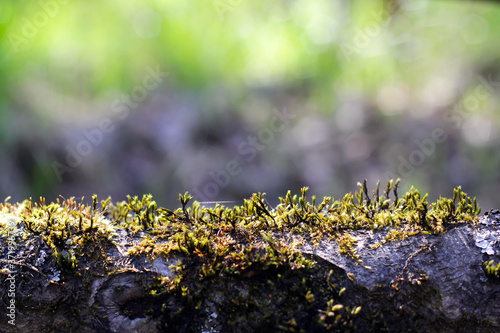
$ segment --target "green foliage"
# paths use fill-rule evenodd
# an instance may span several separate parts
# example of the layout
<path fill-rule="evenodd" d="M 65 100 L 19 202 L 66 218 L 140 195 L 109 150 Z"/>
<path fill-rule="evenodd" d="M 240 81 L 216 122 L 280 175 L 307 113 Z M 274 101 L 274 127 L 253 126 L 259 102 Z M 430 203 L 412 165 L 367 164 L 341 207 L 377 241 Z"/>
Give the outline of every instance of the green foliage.
<path fill-rule="evenodd" d="M 493 46 L 494 34 L 485 36 L 486 40 L 473 48 L 461 38 L 454 39 L 453 51 L 440 47 L 442 41 L 456 35 L 452 27 L 466 22 L 471 13 L 477 13 L 490 27 L 494 27 L 500 15 L 494 6 L 485 11 L 482 6 L 465 5 L 461 6 L 430 2 L 418 10 L 399 9 L 408 20 L 394 20 L 382 1 L 374 1 L 367 5 L 358 5 L 347 11 L 326 0 L 311 2 L 303 0 L 289 3 L 209 1 L 196 10 L 189 3 L 152 1 L 148 3 L 133 1 L 117 10 L 115 1 L 104 1 L 97 4 L 77 1 L 60 4 L 47 22 L 38 27 L 33 17 L 45 13 L 42 7 L 19 2 L 6 1 L 0 4 L 0 48 L 8 66 L 0 66 L 0 73 L 8 75 L 8 82 L 43 77 L 43 70 L 39 73 L 26 69 L 26 59 L 51 71 L 51 85 L 69 95 L 78 96 L 82 88 L 89 94 L 102 95 L 110 88 L 125 90 L 132 88 L 140 79 L 145 65 L 163 64 L 182 85 L 200 86 L 222 81 L 234 83 L 242 81 L 253 84 L 308 78 L 318 100 L 329 101 L 330 89 L 333 79 L 349 87 L 360 85 L 375 92 L 381 83 L 396 79 L 405 82 L 432 75 L 442 63 L 448 63 L 458 52 L 473 62 L 485 62 L 483 54 L 498 54 L 498 47 Z M 419 71 L 412 70 L 406 58 L 402 59 L 401 46 L 392 42 L 407 31 L 412 31 L 423 52 L 433 60 Z M 145 9 L 149 20 L 158 24 L 157 35 L 146 38 L 140 35 L 141 24 L 137 19 L 143 15 Z M 385 50 L 383 56 L 374 57 L 364 43 Z M 82 62 L 79 74 L 68 72 L 76 58 Z M 26 20 L 35 25 L 33 36 L 25 33 Z M 422 18 L 426 18 L 439 23 L 422 29 Z M 80 26 L 85 22 L 93 28 L 89 33 L 82 33 Z M 331 22 L 337 22 L 338 28 L 333 31 L 328 28 Z M 0 84 L 0 95 L 7 87 Z M 363 44 L 355 43 L 358 38 L 363 38 Z M 86 13 L 84 19 L 79 15 L 82 11 Z"/>

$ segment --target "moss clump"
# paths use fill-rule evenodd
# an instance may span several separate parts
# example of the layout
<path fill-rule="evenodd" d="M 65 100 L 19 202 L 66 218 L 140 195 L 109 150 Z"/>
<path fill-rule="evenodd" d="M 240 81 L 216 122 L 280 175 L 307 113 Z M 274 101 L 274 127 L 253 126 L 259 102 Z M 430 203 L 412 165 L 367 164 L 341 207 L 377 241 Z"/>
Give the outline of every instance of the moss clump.
<path fill-rule="evenodd" d="M 492 261 L 482 263 L 482 267 L 485 273 L 489 276 L 495 278 L 500 278 L 500 261 L 497 266 L 496 264 L 495 266 L 494 260 L 490 260 Z"/>
<path fill-rule="evenodd" d="M 385 191 L 380 195 L 380 181 L 370 196 L 365 182 L 358 184 L 360 192 L 346 194 L 340 201 L 326 196 L 317 206 L 315 195 L 310 203 L 306 197 L 307 187 L 303 188 L 300 196 L 292 195 L 290 190 L 275 208 L 267 205 L 262 193 L 255 194 L 242 205 L 231 208 L 217 205 L 213 208 L 205 208 L 195 201 L 191 207 L 186 207 L 191 198 L 187 193 L 179 196 L 181 207 L 175 210 L 159 207 L 149 194 L 141 198 L 127 196 L 127 201 L 111 204 L 109 197 L 99 203 L 95 194 L 92 198 L 92 206 L 79 203 L 72 198 L 47 204 L 43 197 L 38 204 L 30 199 L 18 204 L 0 203 L 1 228 L 5 230 L 7 221 L 21 231 L 21 240 L 36 235 L 42 237 L 45 243 L 51 247 L 59 265 L 67 271 L 80 269 L 79 261 L 92 255 L 93 259 L 106 259 L 105 245 L 114 241 L 118 227 L 136 235 L 141 230 L 141 241 L 128 251 L 133 255 L 147 255 L 151 260 L 160 255 L 168 257 L 172 253 L 179 253 L 199 262 L 197 275 L 201 278 L 213 276 L 221 271 L 232 274 L 242 274 L 252 265 L 278 266 L 288 265 L 292 268 L 311 267 L 314 263 L 303 257 L 299 250 L 304 241 L 311 240 L 315 246 L 324 238 L 335 239 L 339 244 L 340 252 L 354 259 L 359 259 L 354 248 L 356 241 L 349 231 L 361 229 L 380 230 L 390 226 L 384 242 L 371 245 L 377 247 L 388 241 L 398 241 L 421 232 L 435 234 L 443 233 L 450 224 L 461 222 L 474 222 L 480 211 L 475 200 L 470 198 L 459 187 L 454 190 L 452 199 L 442 198 L 429 206 L 426 195 L 422 196 L 413 186 L 402 198 L 398 197 L 398 181 L 389 180 Z M 278 233 L 294 235 L 288 239 L 275 237 Z M 390 199 L 392 192 L 395 200 Z"/>
<path fill-rule="evenodd" d="M 251 278 L 256 281 L 250 290 L 240 290 L 241 296 L 236 295 L 232 304 L 219 304 L 213 300 L 218 313 L 225 314 L 231 327 L 240 328 L 249 317 L 242 317 L 240 309 L 244 308 L 255 317 L 253 330 L 270 325 L 280 330 L 299 331 L 308 322 L 314 322 L 310 329 L 346 330 L 353 329 L 353 319 L 363 308 L 342 298 L 344 285 L 351 284 L 354 277 L 338 278 L 334 284 L 326 277 L 323 286 L 312 285 L 307 272 L 317 269 L 316 263 L 300 249 L 307 241 L 317 247 L 322 240 L 335 240 L 339 245 L 339 252 L 357 262 L 363 262 L 355 250 L 357 240 L 351 231 L 363 229 L 387 232 L 384 242 L 371 245 L 377 247 L 391 241 L 398 241 L 419 233 L 440 234 L 456 223 L 475 223 L 480 210 L 476 202 L 458 188 L 454 189 L 452 199 L 442 198 L 432 204 L 413 187 L 400 198 L 398 194 L 399 180 L 389 180 L 384 191 L 380 194 L 380 181 L 370 195 L 365 180 L 354 195 L 349 193 L 339 200 L 326 196 L 318 205 L 314 195 L 309 202 L 306 195 L 308 187 L 302 188 L 300 195 L 292 195 L 290 190 L 275 208 L 268 205 L 262 193 L 255 194 L 239 206 L 206 208 L 196 201 L 188 208 L 191 197 L 188 193 L 179 196 L 181 207 L 174 210 L 158 206 L 150 194 L 141 198 L 128 196 L 126 201 L 113 204 L 110 198 L 99 202 L 95 194 L 92 198 L 92 205 L 85 205 L 72 198 L 47 204 L 42 197 L 37 204 L 30 199 L 18 204 L 0 203 L 0 229 L 5 240 L 5 228 L 15 226 L 19 244 L 34 237 L 52 250 L 53 259 L 61 271 L 63 281 L 71 277 L 81 277 L 85 287 L 89 288 L 90 276 L 118 273 L 117 265 L 108 255 L 110 249 L 119 247 L 120 232 L 135 240 L 125 253 L 130 258 L 142 258 L 152 262 L 159 257 L 177 260 L 169 266 L 174 274 L 166 275 L 154 274 L 156 282 L 148 286 L 149 297 L 143 304 L 150 304 L 149 298 L 154 299 L 156 305 L 144 310 L 147 315 L 161 317 L 161 322 L 171 328 L 182 329 L 187 315 L 205 308 L 204 303 L 216 289 L 223 293 L 234 289 L 238 282 Z M 175 309 L 167 309 L 172 296 L 183 300 L 182 306 Z M 293 296 L 281 294 L 284 289 L 293 291 Z M 266 313 L 278 314 L 276 318 L 266 317 Z"/>

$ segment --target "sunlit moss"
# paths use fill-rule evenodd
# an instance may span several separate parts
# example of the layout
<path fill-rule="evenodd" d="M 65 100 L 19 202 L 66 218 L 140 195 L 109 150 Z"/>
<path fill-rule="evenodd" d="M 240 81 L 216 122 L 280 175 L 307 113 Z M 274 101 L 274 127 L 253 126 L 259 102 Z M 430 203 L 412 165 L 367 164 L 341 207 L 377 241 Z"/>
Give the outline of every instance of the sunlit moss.
<path fill-rule="evenodd" d="M 218 205 L 213 208 L 203 207 L 196 201 L 189 208 L 190 194 L 178 195 L 182 207 L 172 210 L 157 206 L 151 195 L 145 195 L 141 198 L 128 196 L 126 201 L 112 204 L 109 197 L 99 203 L 94 194 L 91 206 L 76 202 L 73 198 L 48 204 L 41 198 L 39 203 L 34 203 L 32 199 L 16 204 L 5 202 L 0 205 L 0 224 L 4 232 L 8 222 L 23 232 L 24 238 L 39 234 L 54 251 L 60 265 L 68 258 L 77 263 L 79 255 L 86 256 L 81 246 L 90 241 L 98 245 L 104 240 L 112 242 L 119 227 L 133 234 L 141 231 L 141 241 L 128 250 L 131 255 L 148 255 L 151 259 L 176 253 L 197 258 L 201 263 L 199 272 L 200 277 L 214 275 L 214 266 L 232 274 L 240 274 L 254 263 L 276 266 L 285 265 L 295 268 L 314 265 L 300 253 L 301 245 L 310 240 L 315 247 L 325 238 L 336 240 L 339 244 L 339 252 L 353 259 L 360 260 L 355 250 L 356 240 L 350 233 L 354 230 L 364 229 L 378 231 L 390 227 L 383 242 L 370 245 L 375 248 L 389 241 L 399 241 L 421 232 L 436 234 L 444 232 L 449 225 L 459 222 L 473 223 L 480 211 L 475 199 L 471 199 L 459 187 L 454 190 L 452 199 L 442 198 L 432 204 L 413 187 L 400 199 L 397 192 L 399 181 L 388 180 L 386 189 L 380 194 L 380 181 L 371 195 L 364 180 L 355 195 L 348 193 L 339 201 L 327 196 L 317 205 L 314 195 L 311 202 L 306 199 L 307 187 L 302 188 L 300 196 L 294 195 L 289 191 L 276 207 L 270 207 L 266 202 L 262 193 L 255 194 L 249 199 L 245 199 L 243 205 L 230 208 Z M 288 239 L 276 235 L 283 232 L 294 236 Z M 78 269 L 77 264 L 71 264 L 71 269 Z"/>
<path fill-rule="evenodd" d="M 495 266 L 494 260 L 490 260 L 492 261 L 482 263 L 482 267 L 485 273 L 489 276 L 497 278 L 500 278 L 500 261 L 497 266 L 496 264 Z"/>
<path fill-rule="evenodd" d="M 432 204 L 414 188 L 399 198 L 398 189 L 399 181 L 389 180 L 385 189 L 381 191 L 379 181 L 374 191 L 369 193 L 365 179 L 355 194 L 348 193 L 340 201 L 328 196 L 317 202 L 316 197 L 307 200 L 307 187 L 302 188 L 300 195 L 293 195 L 289 190 L 276 207 L 270 207 L 262 193 L 254 194 L 240 206 L 207 208 L 196 202 L 190 203 L 191 196 L 187 193 L 179 195 L 180 207 L 174 210 L 158 206 L 150 194 L 141 198 L 128 196 L 126 201 L 114 203 L 108 198 L 99 202 L 95 194 L 92 198 L 92 203 L 88 206 L 72 198 L 47 204 L 42 197 L 37 204 L 31 199 L 13 205 L 6 201 L 0 205 L 0 227 L 3 238 L 7 237 L 6 229 L 15 227 L 20 242 L 35 237 L 41 238 L 52 250 L 53 260 L 62 272 L 62 280 L 71 276 L 82 276 L 85 281 L 92 281 L 88 274 L 100 276 L 126 270 L 117 267 L 108 253 L 109 249 L 119 246 L 124 233 L 133 240 L 124 254 L 130 258 L 143 257 L 153 261 L 160 257 L 168 260 L 174 258 L 169 268 L 173 274 L 166 276 L 155 274 L 157 281 L 148 288 L 149 295 L 156 297 L 165 293 L 174 293 L 196 308 L 200 307 L 206 291 L 203 284 L 225 276 L 230 281 L 258 276 L 260 280 L 254 286 L 254 290 L 246 291 L 253 296 L 234 298 L 235 308 L 224 308 L 229 322 L 238 323 L 237 306 L 254 306 L 261 303 L 262 288 L 269 288 L 276 299 L 288 299 L 274 284 L 281 283 L 296 294 L 294 300 L 298 304 L 303 302 L 306 310 L 313 306 L 323 308 L 314 320 L 323 327 L 352 328 L 352 318 L 362 310 L 360 306 L 349 307 L 339 302 L 346 289 L 330 285 L 330 273 L 323 287 L 313 286 L 306 272 L 317 268 L 313 257 L 304 253 L 301 248 L 307 243 L 317 248 L 324 240 L 338 242 L 339 253 L 361 264 L 363 258 L 356 253 L 357 239 L 355 232 L 365 230 L 384 233 L 383 241 L 368 246 L 379 247 L 388 242 L 399 241 L 420 233 L 440 235 L 455 223 L 476 223 L 480 210 L 475 200 L 467 196 L 459 187 L 454 190 L 452 199 L 442 198 Z M 286 279 L 287 271 L 305 275 L 301 282 L 291 282 Z M 498 276 L 498 268 L 491 263 L 482 265 L 488 275 Z M 279 324 L 291 329 L 297 325 L 295 317 L 289 313 L 285 322 Z M 356 278 L 351 272 L 345 278 L 354 282 Z M 330 298 L 333 290 L 339 297 Z"/>

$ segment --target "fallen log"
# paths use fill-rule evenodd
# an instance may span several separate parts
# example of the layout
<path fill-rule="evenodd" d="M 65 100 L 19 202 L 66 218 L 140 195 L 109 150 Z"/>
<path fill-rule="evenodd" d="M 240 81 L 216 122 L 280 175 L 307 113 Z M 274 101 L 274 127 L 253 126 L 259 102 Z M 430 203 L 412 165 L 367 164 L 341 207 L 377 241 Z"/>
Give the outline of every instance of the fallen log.
<path fill-rule="evenodd" d="M 47 204 L 43 198 L 36 204 L 31 199 L 14 205 L 6 201 L 0 205 L 1 273 L 2 279 L 0 332 L 381 332 L 458 332 L 462 331 L 497 332 L 500 328 L 500 229 L 500 212 L 493 209 L 480 218 L 477 203 L 457 187 L 452 199 L 442 198 L 432 205 L 413 188 L 400 199 L 397 192 L 398 182 L 389 181 L 386 190 L 380 195 L 380 185 L 369 195 L 365 181 L 355 195 L 347 194 L 341 201 L 326 197 L 317 205 L 315 196 L 308 202 L 305 187 L 300 195 L 287 194 L 275 208 L 267 204 L 262 194 L 255 194 L 240 206 L 206 208 L 195 202 L 188 208 L 189 194 L 180 195 L 181 207 L 175 210 L 158 208 L 150 195 L 112 204 L 109 199 L 98 202 L 96 195 L 91 206 L 70 199 Z"/>

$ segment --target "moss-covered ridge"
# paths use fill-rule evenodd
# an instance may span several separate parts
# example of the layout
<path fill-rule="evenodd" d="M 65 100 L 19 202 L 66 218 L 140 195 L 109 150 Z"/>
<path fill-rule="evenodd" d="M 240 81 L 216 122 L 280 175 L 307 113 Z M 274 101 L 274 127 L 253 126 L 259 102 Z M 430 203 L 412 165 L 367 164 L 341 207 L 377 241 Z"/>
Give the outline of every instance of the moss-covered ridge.
<path fill-rule="evenodd" d="M 171 313 L 160 321 L 172 328 L 185 317 L 187 312 L 199 311 L 210 290 L 229 290 L 237 280 L 253 278 L 253 288 L 234 298 L 233 306 L 219 305 L 218 312 L 229 318 L 231 327 L 241 327 L 237 324 L 250 319 L 238 312 L 241 307 L 248 309 L 262 307 L 267 296 L 288 301 L 271 305 L 266 313 L 275 313 L 280 306 L 287 310 L 279 315 L 273 325 L 284 330 L 303 326 L 311 320 L 325 329 L 340 328 L 344 330 L 352 325 L 352 320 L 363 308 L 351 301 L 347 306 L 342 297 L 348 283 L 334 269 L 324 272 L 324 284 L 314 286 L 308 272 L 317 271 L 318 267 L 311 257 L 299 251 L 305 242 L 317 246 L 324 240 L 338 242 L 340 255 L 344 255 L 363 266 L 363 260 L 355 251 L 356 238 L 353 231 L 364 229 L 385 233 L 384 240 L 370 245 L 375 248 L 391 241 L 397 241 L 422 233 L 438 235 L 444 233 L 454 224 L 465 223 L 475 224 L 480 211 L 475 200 L 458 188 L 454 189 L 452 198 L 441 198 L 431 205 L 414 187 L 399 198 L 398 191 L 399 181 L 389 180 L 384 190 L 379 183 L 370 194 L 365 180 L 354 195 L 350 193 L 338 200 L 327 196 L 317 203 L 315 196 L 307 200 L 307 188 L 303 188 L 300 195 L 292 195 L 289 191 L 276 207 L 271 207 L 260 192 L 255 194 L 240 206 L 207 208 L 195 201 L 188 207 L 191 195 L 179 195 L 180 207 L 174 210 L 157 206 L 151 195 L 145 195 L 141 198 L 128 196 L 126 201 L 113 204 L 109 198 L 100 202 L 95 194 L 91 205 L 85 205 L 72 198 L 47 204 L 42 197 L 37 204 L 30 200 L 14 204 L 6 202 L 0 205 L 0 224 L 2 247 L 14 236 L 16 244 L 28 245 L 30 239 L 35 238 L 49 247 L 61 274 L 46 277 L 53 283 L 61 283 L 78 277 L 88 289 L 93 276 L 105 276 L 136 271 L 131 267 L 118 266 L 110 256 L 110 248 L 120 248 L 123 237 L 132 237 L 134 241 L 124 249 L 124 256 L 131 258 L 144 258 L 153 264 L 158 257 L 170 263 L 171 274 L 150 270 L 157 282 L 147 286 L 152 297 L 162 298 L 166 294 L 176 294 L 185 301 L 184 310 Z M 277 289 L 269 296 L 261 291 L 271 283 L 286 286 L 285 290 L 296 290 L 292 295 L 285 295 Z M 156 317 L 165 310 L 149 308 L 150 314 Z M 304 310 L 310 315 L 304 317 Z M 169 302 L 159 300 L 164 305 Z"/>
<path fill-rule="evenodd" d="M 111 204 L 111 197 L 99 202 L 94 194 L 92 206 L 79 203 L 73 198 L 48 204 L 41 197 L 39 203 L 34 203 L 31 198 L 21 203 L 11 204 L 6 201 L 0 205 L 0 226 L 4 237 L 8 226 L 22 232 L 22 238 L 40 234 L 54 250 L 69 245 L 77 245 L 87 238 L 100 238 L 112 240 L 117 228 L 123 228 L 132 232 L 144 231 L 144 248 L 135 250 L 154 254 L 178 251 L 187 254 L 225 256 L 228 252 L 223 240 L 226 233 L 238 233 L 248 241 L 264 241 L 267 245 L 269 255 L 293 253 L 292 249 L 285 249 L 282 244 L 274 244 L 272 233 L 277 231 L 306 236 L 318 241 L 326 236 L 349 245 L 351 241 L 344 235 L 351 230 L 363 229 L 380 230 L 388 226 L 397 227 L 397 232 L 393 228 L 387 235 L 387 240 L 398 240 L 420 232 L 438 234 L 444 232 L 447 226 L 457 222 L 473 222 L 480 212 L 476 199 L 472 199 L 458 187 L 454 189 L 452 199 L 442 198 L 430 205 L 427 201 L 427 194 L 423 196 L 413 186 L 402 198 L 398 197 L 398 181 L 389 180 L 386 189 L 380 195 L 380 181 L 371 195 L 368 191 L 366 181 L 359 183 L 360 192 L 346 194 L 340 201 L 327 196 L 317 205 L 315 196 L 308 202 L 306 195 L 308 187 L 301 188 L 301 196 L 292 195 L 290 190 L 275 208 L 267 204 L 262 193 L 255 194 L 249 199 L 244 199 L 244 205 L 228 208 L 218 204 L 213 208 L 202 207 L 196 200 L 191 207 L 186 207 L 192 197 L 187 193 L 178 197 L 182 206 L 174 211 L 163 207 L 158 208 L 151 195 L 145 195 L 141 198 L 127 196 L 128 201 Z M 169 240 L 158 246 L 155 240 Z M 395 199 L 390 199 L 392 191 Z"/>
<path fill-rule="evenodd" d="M 286 262 L 296 269 L 312 263 L 300 256 L 298 239 L 306 238 L 316 244 L 326 237 L 339 243 L 341 252 L 353 258 L 358 257 L 351 247 L 356 241 L 350 236 L 349 231 L 361 229 L 381 230 L 389 226 L 385 241 L 401 240 L 411 235 L 422 233 L 440 234 L 455 223 L 473 223 L 480 212 L 476 199 L 472 199 L 458 187 L 454 189 L 452 199 L 442 198 L 430 205 L 427 201 L 427 194 L 423 196 L 413 187 L 399 199 L 398 191 L 399 179 L 395 182 L 391 179 L 381 195 L 379 182 L 371 195 L 368 191 L 366 181 L 359 183 L 360 192 L 346 194 L 340 201 L 326 196 L 318 205 L 315 195 L 308 201 L 306 195 L 308 187 L 302 188 L 300 196 L 287 193 L 274 208 L 267 204 L 262 193 L 255 194 L 242 205 L 229 208 L 218 204 L 213 208 L 202 207 L 200 203 L 195 201 L 190 208 L 186 206 L 192 197 L 187 193 L 178 197 L 182 207 L 172 210 L 157 206 L 151 195 L 145 195 L 141 198 L 127 196 L 127 201 L 111 204 L 111 197 L 99 202 L 94 194 L 92 206 L 79 203 L 73 198 L 48 204 L 43 197 L 35 204 L 31 198 L 21 203 L 11 204 L 6 201 L 0 205 L 0 230 L 5 238 L 9 229 L 19 231 L 20 240 L 38 234 L 52 248 L 60 263 L 78 271 L 78 257 L 87 255 L 83 249 L 89 241 L 95 246 L 103 242 L 113 242 L 117 229 L 124 229 L 132 233 L 141 232 L 142 241 L 129 251 L 130 255 L 146 254 L 152 258 L 174 252 L 197 256 L 204 262 L 201 276 L 210 276 L 222 268 L 232 272 L 241 272 L 255 261 L 277 266 Z M 293 243 L 272 237 L 277 232 L 295 235 Z M 255 251 L 256 247 L 265 251 Z M 377 242 L 374 247 L 383 245 Z"/>

